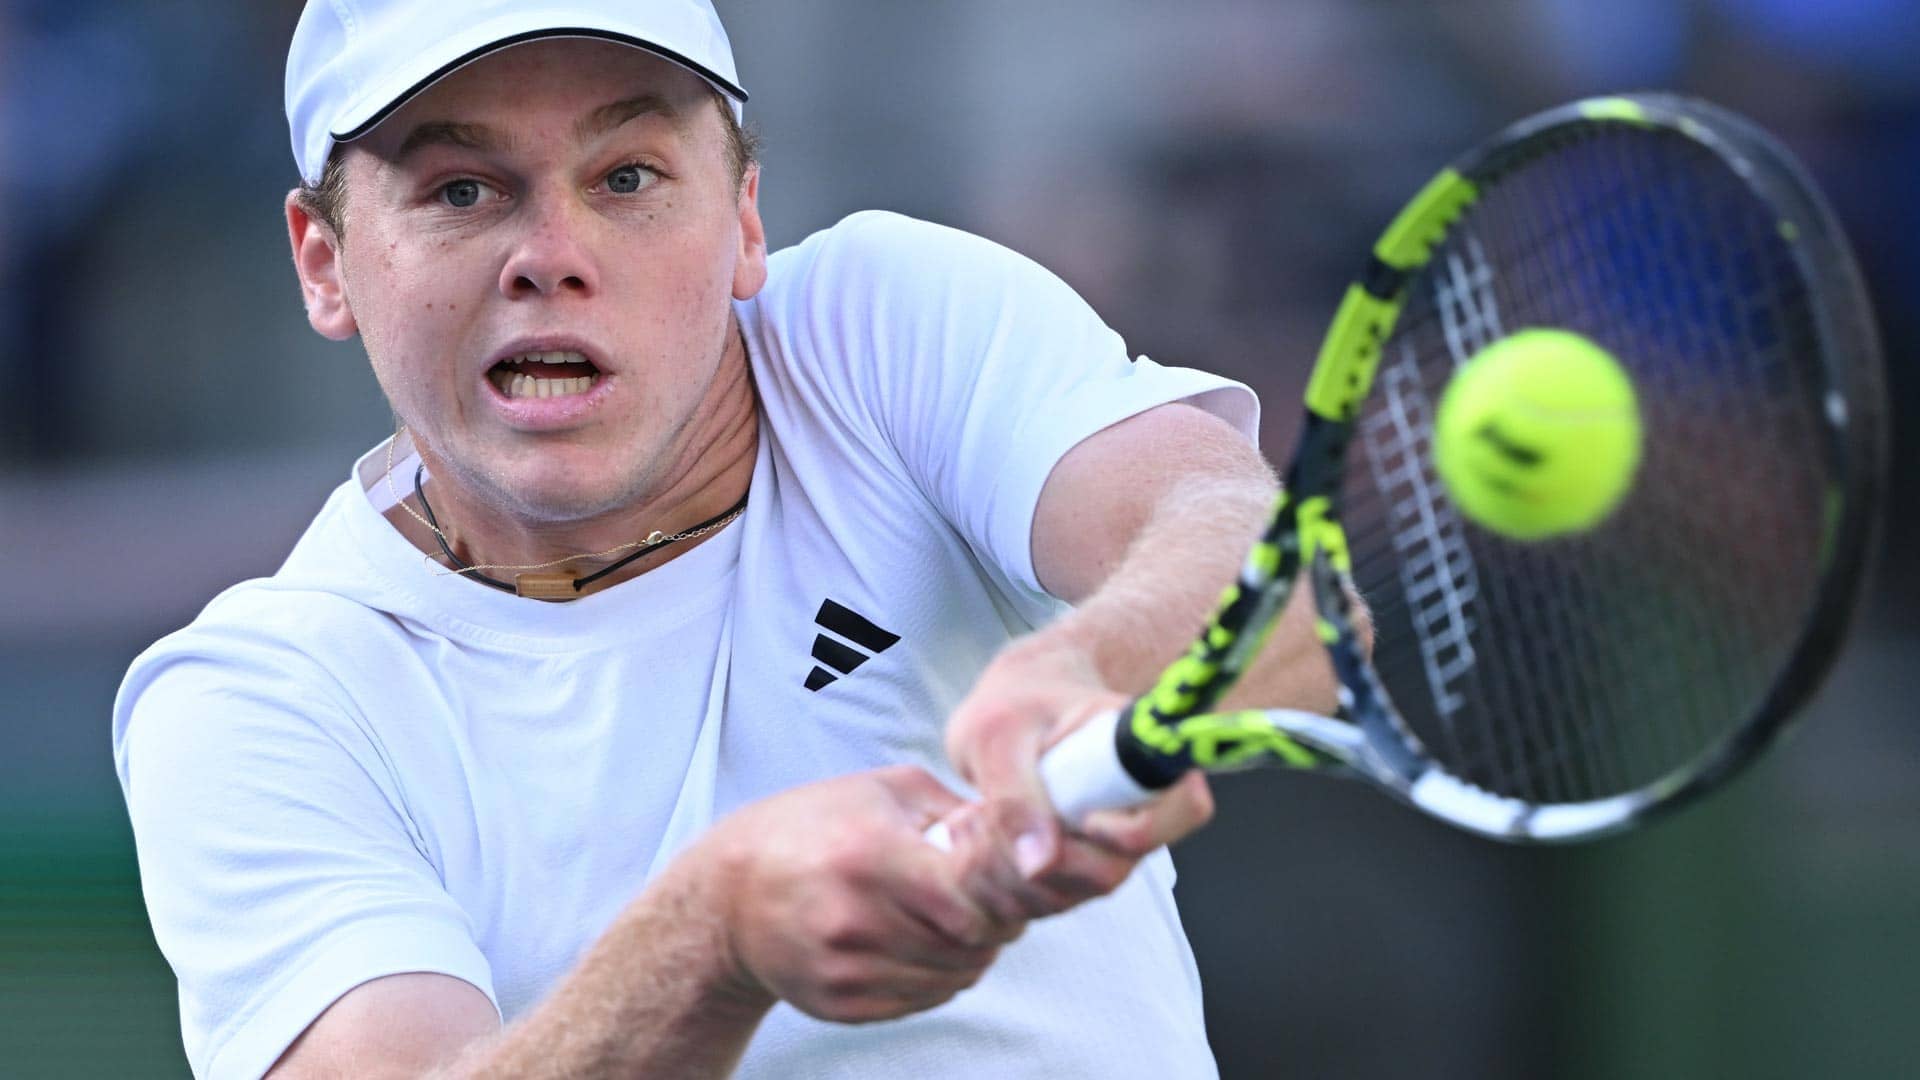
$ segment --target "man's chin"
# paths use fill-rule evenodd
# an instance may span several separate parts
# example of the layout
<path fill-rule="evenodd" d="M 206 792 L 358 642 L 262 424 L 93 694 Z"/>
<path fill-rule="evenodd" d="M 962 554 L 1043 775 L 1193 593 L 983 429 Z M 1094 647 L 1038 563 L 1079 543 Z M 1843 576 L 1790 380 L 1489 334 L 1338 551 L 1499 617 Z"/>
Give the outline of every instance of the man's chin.
<path fill-rule="evenodd" d="M 637 486 L 627 477 L 617 477 L 604 472 L 589 473 L 578 468 L 558 469 L 549 466 L 529 469 L 508 468 L 485 475 L 474 503 L 492 507 L 494 512 L 530 525 L 559 525 L 588 521 L 614 513 L 633 503 Z"/>
<path fill-rule="evenodd" d="M 633 501 L 625 491 L 613 492 L 568 482 L 535 482 L 514 485 L 505 495 L 502 510 L 525 523 L 559 525 L 587 522 L 617 512 Z"/>

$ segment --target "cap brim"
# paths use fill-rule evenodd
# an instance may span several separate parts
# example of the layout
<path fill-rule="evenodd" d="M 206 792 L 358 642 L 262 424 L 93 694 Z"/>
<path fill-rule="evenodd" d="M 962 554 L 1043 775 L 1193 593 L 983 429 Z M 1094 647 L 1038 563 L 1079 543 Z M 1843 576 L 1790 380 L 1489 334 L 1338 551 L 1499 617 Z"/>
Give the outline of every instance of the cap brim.
<path fill-rule="evenodd" d="M 531 41 L 549 38 L 581 38 L 611 41 L 648 52 L 693 73 L 735 101 L 735 109 L 748 100 L 748 93 L 735 82 L 670 47 L 611 28 L 582 26 L 572 27 L 544 26 L 516 31 L 500 24 L 511 19 L 482 24 L 466 34 L 442 42 L 442 48 L 425 52 L 361 94 L 356 101 L 335 118 L 329 128 L 334 142 L 346 142 L 361 137 L 419 93 L 461 68 L 495 52 Z"/>

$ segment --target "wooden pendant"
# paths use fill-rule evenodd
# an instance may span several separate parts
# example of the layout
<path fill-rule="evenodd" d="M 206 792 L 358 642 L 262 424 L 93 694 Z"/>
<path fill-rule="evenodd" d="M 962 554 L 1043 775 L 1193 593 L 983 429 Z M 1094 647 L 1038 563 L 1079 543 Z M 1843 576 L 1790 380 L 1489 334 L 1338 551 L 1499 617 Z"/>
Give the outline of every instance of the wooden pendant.
<path fill-rule="evenodd" d="M 517 596 L 545 600 L 572 600 L 581 595 L 574 585 L 575 576 L 563 573 L 521 573 L 514 578 Z"/>

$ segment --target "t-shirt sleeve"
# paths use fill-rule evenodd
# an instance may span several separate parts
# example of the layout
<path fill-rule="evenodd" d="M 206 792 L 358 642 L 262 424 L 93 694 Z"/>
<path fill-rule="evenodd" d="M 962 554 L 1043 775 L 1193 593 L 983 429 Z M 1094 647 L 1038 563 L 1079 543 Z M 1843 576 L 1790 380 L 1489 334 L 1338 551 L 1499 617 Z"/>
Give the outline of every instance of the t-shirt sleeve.
<path fill-rule="evenodd" d="M 440 973 L 467 981 L 492 998 L 490 970 L 462 910 L 452 901 L 416 840 L 379 749 L 326 690 L 327 677 L 310 663 L 256 647 L 237 647 L 225 655 L 144 656 L 129 674 L 115 714 L 115 759 L 135 833 L 143 889 L 156 940 L 178 977 L 183 1039 L 194 1074 L 202 1078 L 259 1077 L 334 1000 L 370 979 L 407 972 Z"/>
<path fill-rule="evenodd" d="M 1123 340 L 1063 281 L 1033 261 L 982 237 L 888 213 L 871 212 L 853 216 L 820 237 L 811 277 L 815 290 L 831 290 L 831 301 L 816 296 L 814 325 L 831 327 L 814 355 L 864 394 L 873 427 L 913 481 L 977 552 L 1021 589 L 1043 596 L 1032 561 L 1031 526 L 1041 490 L 1054 465 L 1079 441 L 1125 418 L 1161 404 L 1183 400 L 1221 416 L 1252 440 L 1258 429 L 1258 401 L 1246 386 L 1213 374 L 1131 358 Z"/>

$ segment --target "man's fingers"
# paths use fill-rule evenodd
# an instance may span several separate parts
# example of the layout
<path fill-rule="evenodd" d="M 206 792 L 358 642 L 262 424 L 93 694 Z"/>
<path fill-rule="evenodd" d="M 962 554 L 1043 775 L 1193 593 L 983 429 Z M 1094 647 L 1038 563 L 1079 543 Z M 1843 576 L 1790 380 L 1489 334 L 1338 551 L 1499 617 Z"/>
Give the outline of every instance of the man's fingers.
<path fill-rule="evenodd" d="M 968 899 L 990 914 L 1002 934 L 1017 934 L 1028 920 L 1061 911 L 1046 891 L 1017 866 L 1004 822 L 995 822 L 995 813 L 1012 813 L 1009 803 L 978 803 L 970 812 L 954 817 L 954 846 L 950 859 Z"/>
<path fill-rule="evenodd" d="M 1088 815 L 1078 831 L 1119 855 L 1137 859 L 1159 847 L 1176 842 L 1208 822 L 1214 814 L 1214 802 L 1204 774 L 1195 769 L 1147 804 L 1131 808 L 1097 811 Z"/>
<path fill-rule="evenodd" d="M 1063 845 L 1063 854 L 1056 866 L 1039 883 L 1055 894 L 1062 906 L 1070 906 L 1110 893 L 1123 883 L 1137 864 L 1138 859 L 1114 854 L 1104 846 L 1084 839 L 1069 838 Z"/>
<path fill-rule="evenodd" d="M 937 971 L 898 964 L 881 957 L 867 957 L 851 962 L 837 972 L 829 974 L 806 1000 L 794 1004 L 819 1019 L 848 1023 L 863 1023 L 900 1017 L 940 1005 L 977 982 L 985 968 L 956 971 Z"/>
<path fill-rule="evenodd" d="M 927 928 L 919 928 L 918 934 L 906 933 L 888 945 L 885 955 L 909 969 L 932 972 L 961 973 L 977 972 L 990 964 L 998 953 L 999 945 L 959 945 L 943 940 L 932 940 L 923 936 Z"/>
<path fill-rule="evenodd" d="M 966 726 L 978 733 L 967 741 L 964 752 L 956 762 L 970 781 L 986 796 L 1019 794 L 1039 796 L 1042 792 L 1036 766 L 1040 746 L 1045 734 L 1041 726 L 1024 717 L 992 716 L 975 719 Z"/>
<path fill-rule="evenodd" d="M 962 806 L 964 801 L 928 772 L 916 766 L 893 766 L 873 771 L 872 776 L 884 786 L 908 815 L 915 829 L 922 830 Z"/>
<path fill-rule="evenodd" d="M 1036 768 L 1044 732 L 1040 725 L 1011 717 L 982 720 L 980 730 L 990 733 L 972 741 L 971 760 L 960 763 L 982 795 L 986 826 L 1001 836 L 1021 874 L 1030 877 L 1042 871 L 1056 856 L 1059 827 Z"/>
<path fill-rule="evenodd" d="M 826 937 L 829 943 L 859 953 L 872 953 L 909 966 L 944 972 L 968 971 L 989 964 L 1005 938 L 982 909 L 971 903 L 938 867 L 905 873 L 886 883 L 883 896 L 888 903 L 872 911 L 859 927 L 849 927 L 849 933 Z"/>
<path fill-rule="evenodd" d="M 1018 937 L 1025 924 L 1017 922 L 1010 925 L 1003 911 L 995 910 L 971 895 L 956 876 L 956 855 L 918 842 L 899 855 L 889 894 L 903 913 L 939 934 L 943 939 L 958 946 L 994 948 Z M 957 846 L 972 847 L 980 842 L 976 810 L 965 806 L 946 819 Z"/>
<path fill-rule="evenodd" d="M 1149 804 L 1128 809 L 1100 811 L 1089 815 L 1081 830 L 1063 834 L 1057 858 L 1031 884 L 1039 903 L 1057 911 L 1111 892 L 1122 884 L 1142 858 L 1158 848 L 1177 841 L 1203 825 L 1212 816 L 1213 802 L 1203 774 L 1196 772 L 1185 777 Z"/>

